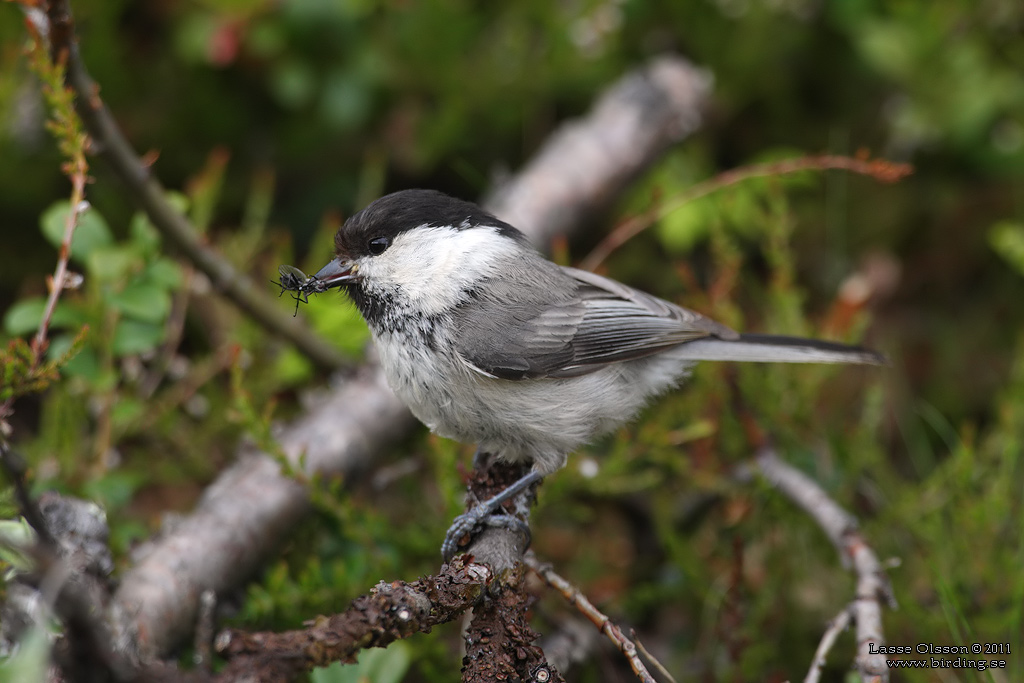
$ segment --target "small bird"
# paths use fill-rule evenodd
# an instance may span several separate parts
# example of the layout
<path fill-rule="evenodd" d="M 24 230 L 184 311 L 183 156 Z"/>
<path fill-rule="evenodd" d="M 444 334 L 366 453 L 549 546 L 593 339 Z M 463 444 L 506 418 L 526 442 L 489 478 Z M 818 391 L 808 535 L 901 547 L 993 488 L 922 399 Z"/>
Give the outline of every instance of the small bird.
<path fill-rule="evenodd" d="M 406 190 L 383 196 L 349 218 L 335 235 L 336 258 L 305 282 L 292 272 L 282 287 L 304 295 L 338 287 L 345 289 L 369 325 L 388 384 L 419 420 L 438 435 L 473 444 L 504 461 L 533 465 L 528 473 L 505 490 L 455 519 L 441 549 L 446 561 L 456 553 L 459 540 L 484 523 L 516 524 L 497 512 L 501 504 L 563 466 L 574 448 L 629 421 L 650 399 L 678 385 L 697 360 L 732 361 L 885 364 L 885 358 L 870 350 L 841 344 L 791 337 L 741 334 L 699 314 L 591 272 L 560 266 L 544 258 L 520 231 L 473 204 L 432 190 Z"/>

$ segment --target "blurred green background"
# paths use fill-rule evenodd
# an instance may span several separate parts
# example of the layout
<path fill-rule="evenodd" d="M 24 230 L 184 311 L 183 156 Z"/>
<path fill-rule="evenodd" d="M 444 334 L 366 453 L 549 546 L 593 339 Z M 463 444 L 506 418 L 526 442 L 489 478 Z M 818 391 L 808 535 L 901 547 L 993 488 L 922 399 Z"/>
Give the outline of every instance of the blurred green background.
<path fill-rule="evenodd" d="M 812 368 L 699 368 L 689 389 L 655 405 L 640 423 L 588 449 L 544 486 L 535 525 L 535 547 L 622 624 L 630 624 L 681 680 L 782 680 L 802 677 L 826 621 L 852 597 L 852 581 L 819 531 L 769 489 L 738 487 L 725 474 L 751 452 L 728 408 L 731 374 L 787 459 L 815 476 L 840 503 L 857 514 L 880 556 L 902 558 L 892 577 L 901 610 L 885 614 L 891 644 L 1011 642 L 1008 671 L 905 674 L 904 680 L 1008 681 L 1024 679 L 1024 473 L 1019 463 L 1024 435 L 1024 5 L 1017 0 L 716 0 L 655 3 L 641 0 L 522 0 L 512 3 L 459 0 L 215 0 L 143 2 L 73 1 L 84 60 L 136 150 L 156 153 L 153 170 L 221 253 L 264 283 L 282 262 L 314 270 L 326 260 L 337 222 L 387 190 L 427 186 L 472 199 L 522 164 L 563 120 L 584 113 L 603 87 L 657 54 L 680 53 L 714 74 L 714 97 L 702 128 L 638 182 L 614 213 L 559 250 L 577 262 L 616 221 L 726 169 L 762 160 L 813 153 L 870 154 L 915 165 L 915 174 L 893 186 L 837 171 L 746 183 L 688 205 L 619 250 L 606 266 L 610 275 L 708 313 L 744 330 L 862 339 L 892 356 L 893 368 L 882 372 Z M 65 297 L 54 338 L 60 350 L 84 322 L 92 331 L 59 386 L 16 403 L 14 440 L 33 462 L 37 484 L 97 499 L 107 506 L 124 567 L 129 547 L 155 529 L 166 509 L 184 510 L 231 457 L 240 434 L 257 431 L 271 401 L 278 419 L 297 413 L 299 390 L 322 381 L 307 363 L 220 301 L 139 215 L 107 169 L 95 159 L 90 187 L 93 250 L 72 263 L 88 283 Z M 457 463 L 468 463 L 468 449 L 420 434 L 387 460 L 388 467 L 345 493 L 325 481 L 316 518 L 239 602 L 237 618 L 248 627 L 294 627 L 314 613 L 336 611 L 379 579 L 410 578 L 436 567 L 436 546 L 461 499 Z M 56 253 L 46 236 L 69 192 L 57 150 L 45 129 L 46 109 L 22 52 L 26 37 L 18 6 L 0 4 L 0 308 L 3 340 L 31 331 Z M 404 642 L 397 675 L 413 680 L 450 680 L 459 664 L 455 627 Z M 299 312 L 356 358 L 368 338 L 352 309 L 323 296 Z M 571 673 L 571 680 L 631 680 L 625 663 L 606 651 Z M 842 287 L 857 273 L 871 284 L 871 299 L 844 319 Z M 849 635 L 829 660 L 829 680 L 843 680 L 854 648 Z M 537 608 L 537 627 L 552 631 L 567 610 L 549 597 Z M 723 496 L 711 509 L 687 504 L 696 490 Z M 595 477 L 579 466 L 594 456 L 601 465 Z M 348 680 L 329 670 L 317 680 Z"/>

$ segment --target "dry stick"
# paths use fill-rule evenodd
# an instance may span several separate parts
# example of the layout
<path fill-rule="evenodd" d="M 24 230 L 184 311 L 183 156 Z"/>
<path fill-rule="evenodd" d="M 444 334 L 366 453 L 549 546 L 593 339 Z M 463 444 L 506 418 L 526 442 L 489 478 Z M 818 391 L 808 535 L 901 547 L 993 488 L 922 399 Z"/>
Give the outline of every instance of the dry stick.
<path fill-rule="evenodd" d="M 337 350 L 313 332 L 299 320 L 289 316 L 267 292 L 265 287 L 254 282 L 202 242 L 187 219 L 168 202 L 165 191 L 148 166 L 135 152 L 119 128 L 113 116 L 99 96 L 99 87 L 87 72 L 79 54 L 73 22 L 67 0 L 52 0 L 47 7 L 50 24 L 51 48 L 54 55 L 67 55 L 67 81 L 77 94 L 76 107 L 92 138 L 93 146 L 104 158 L 123 183 L 127 194 L 146 213 L 153 225 L 211 280 L 214 287 L 268 331 L 287 340 L 321 368 L 332 371 L 349 365 Z"/>
<path fill-rule="evenodd" d="M 807 675 L 803 683 L 818 683 L 828 654 L 837 640 L 839 635 L 847 628 L 853 616 L 852 606 L 848 605 L 832 620 L 822 637 Z"/>
<path fill-rule="evenodd" d="M 580 269 L 594 270 L 615 250 L 647 228 L 688 203 L 724 188 L 752 178 L 780 176 L 802 171 L 813 170 L 821 171 L 834 169 L 845 170 L 873 177 L 877 180 L 888 183 L 896 182 L 912 172 L 911 165 L 879 160 L 868 160 L 836 155 L 820 155 L 742 167 L 721 173 L 710 179 L 694 185 L 673 198 L 665 206 L 656 206 L 623 222 L 604 238 L 579 264 Z"/>
<path fill-rule="evenodd" d="M 631 629 L 630 637 L 633 639 L 638 650 L 666 680 L 670 683 L 677 683 L 676 680 L 662 663 L 649 652 L 637 636 L 635 629 Z"/>
<path fill-rule="evenodd" d="M 592 604 L 581 591 L 559 575 L 548 565 L 540 562 L 532 552 L 527 552 L 523 561 L 538 577 L 561 594 L 569 604 L 574 606 L 596 626 L 600 632 L 606 636 L 626 658 L 638 679 L 646 683 L 657 683 L 638 656 L 636 646 L 612 621 Z"/>
<path fill-rule="evenodd" d="M 276 460 L 251 448 L 242 448 L 238 462 L 207 489 L 195 511 L 146 548 L 134 568 L 125 575 L 114 598 L 114 615 L 120 626 L 120 646 L 154 657 L 168 652 L 194 627 L 200 593 L 207 588 L 219 592 L 233 588 L 249 577 L 276 549 L 310 508 L 309 493 L 302 485 L 283 475 Z M 681 59 L 661 58 L 628 75 L 608 89 L 587 117 L 566 124 L 523 171 L 507 183 L 487 207 L 526 232 L 539 244 L 547 244 L 553 236 L 577 228 L 587 209 L 618 195 L 629 181 L 658 158 L 663 151 L 695 128 L 709 89 L 708 77 Z M 411 416 L 388 388 L 380 370 L 371 365 L 317 399 L 307 415 L 285 426 L 279 432 L 279 442 L 297 469 L 301 459 L 306 474 L 327 477 L 349 474 L 365 466 L 415 424 Z"/>
<path fill-rule="evenodd" d="M 825 532 L 845 561 L 849 561 L 857 578 L 856 597 L 850 607 L 855 620 L 858 649 L 855 665 L 864 683 L 883 683 L 890 680 L 884 655 L 870 653 L 872 644 L 876 650 L 885 643 L 881 618 L 882 600 L 891 608 L 896 607 L 891 588 L 882 566 L 857 528 L 857 520 L 832 500 L 821 487 L 808 476 L 781 460 L 770 446 L 762 446 L 750 469 L 756 469 L 768 481 L 810 515 Z"/>

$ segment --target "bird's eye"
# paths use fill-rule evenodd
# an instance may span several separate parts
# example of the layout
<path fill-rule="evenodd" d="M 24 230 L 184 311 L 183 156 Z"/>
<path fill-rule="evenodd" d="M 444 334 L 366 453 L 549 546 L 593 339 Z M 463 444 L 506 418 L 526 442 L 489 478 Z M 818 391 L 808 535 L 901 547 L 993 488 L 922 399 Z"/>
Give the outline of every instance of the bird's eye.
<path fill-rule="evenodd" d="M 368 243 L 368 249 L 372 255 L 378 255 L 384 252 L 390 245 L 390 239 L 382 236 L 373 238 Z"/>

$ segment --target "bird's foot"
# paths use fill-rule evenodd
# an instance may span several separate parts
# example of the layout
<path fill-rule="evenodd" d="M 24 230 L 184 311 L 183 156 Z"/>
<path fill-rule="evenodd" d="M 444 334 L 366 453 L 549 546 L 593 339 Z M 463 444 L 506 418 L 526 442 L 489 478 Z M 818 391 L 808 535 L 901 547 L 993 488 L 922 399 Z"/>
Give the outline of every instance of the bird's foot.
<path fill-rule="evenodd" d="M 496 513 L 484 503 L 473 508 L 469 511 L 456 517 L 447 532 L 441 550 L 444 561 L 448 562 L 458 553 L 464 539 L 467 546 L 483 527 L 505 528 L 517 533 L 525 538 L 525 545 L 528 546 L 531 539 L 531 534 L 529 525 L 517 516 L 505 513 Z"/>
<path fill-rule="evenodd" d="M 529 543 L 530 534 L 528 525 L 516 516 L 499 511 L 502 504 L 528 489 L 544 477 L 536 470 L 531 469 L 527 474 L 489 499 L 473 507 L 467 512 L 456 517 L 446 534 L 441 550 L 444 561 L 450 561 L 459 550 L 462 540 L 468 536 L 467 546 L 481 526 L 503 527 L 522 533 Z"/>

